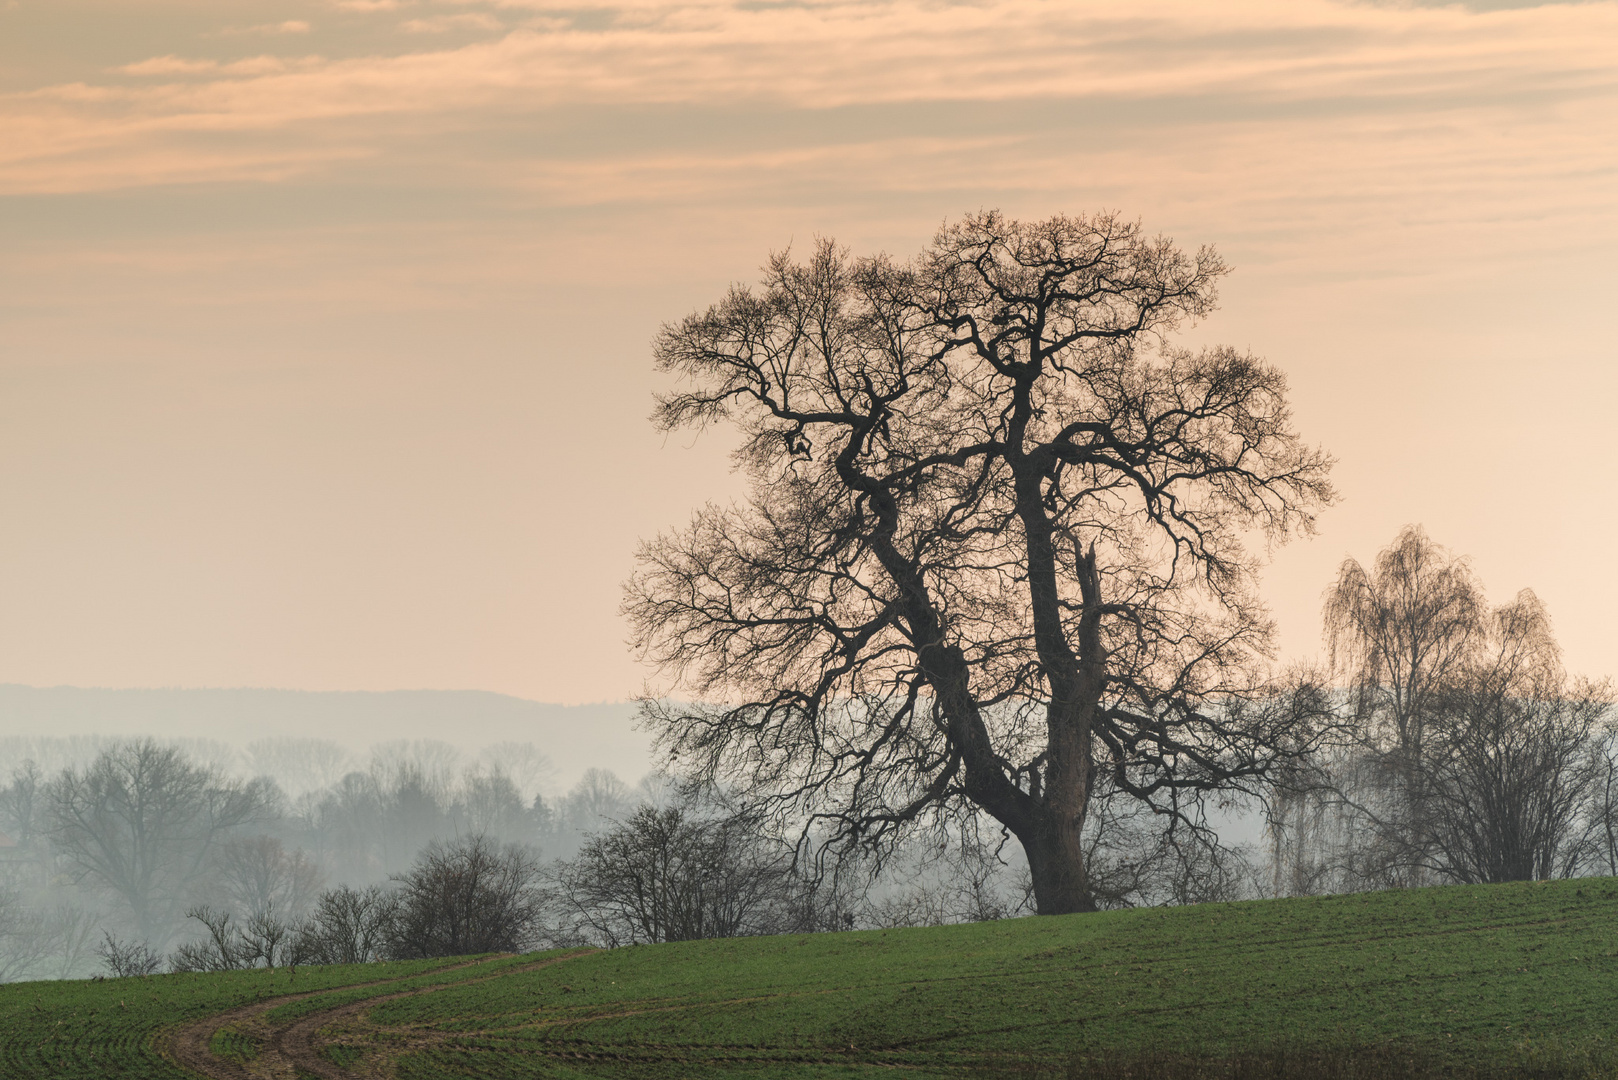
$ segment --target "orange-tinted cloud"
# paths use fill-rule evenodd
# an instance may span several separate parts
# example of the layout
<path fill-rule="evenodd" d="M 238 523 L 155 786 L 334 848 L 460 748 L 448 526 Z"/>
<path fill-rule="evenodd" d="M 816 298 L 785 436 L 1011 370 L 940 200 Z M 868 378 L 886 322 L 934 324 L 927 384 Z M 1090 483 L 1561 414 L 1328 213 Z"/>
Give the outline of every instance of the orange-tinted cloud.
<path fill-rule="evenodd" d="M 285 20 L 280 22 L 266 23 L 243 27 L 228 27 L 217 32 L 221 36 L 250 35 L 272 36 L 281 35 L 301 35 L 311 33 L 312 25 L 306 20 Z"/>
<path fill-rule="evenodd" d="M 1618 84 L 1618 6 L 1585 4 L 1496 12 L 1351 6 L 1315 1 L 1230 7 L 1164 2 L 1131 7 L 1127 15 L 1026 0 L 1003 0 L 977 5 L 829 3 L 760 8 L 725 3 L 623 5 L 606 28 L 580 27 L 554 16 L 494 39 L 447 49 L 336 59 L 296 70 L 246 69 L 169 54 L 124 66 L 127 75 L 217 73 L 221 78 L 155 86 L 70 83 L 0 97 L 0 122 L 8 134 L 0 158 L 0 191 L 86 190 L 146 182 L 140 170 L 124 171 L 118 161 L 148 157 L 175 133 L 263 131 L 386 114 L 444 115 L 467 110 L 527 111 L 581 104 L 769 104 L 800 109 L 927 101 L 1087 100 L 1099 109 L 1116 100 L 1182 100 L 1189 109 L 1214 95 L 1277 108 L 1329 104 L 1358 113 L 1444 111 L 1447 102 L 1487 100 L 1526 107 L 1569 98 L 1607 100 Z M 241 168 L 187 143 L 164 174 L 202 179 Z M 456 19 L 492 29 L 492 16 L 442 8 L 402 24 L 408 30 L 449 29 Z"/>
<path fill-rule="evenodd" d="M 285 58 L 265 55 L 224 63 L 213 60 L 187 60 L 171 54 L 117 67 L 114 71 L 120 74 L 157 77 L 175 75 L 253 76 L 316 67 L 324 62 L 322 57 Z"/>
<path fill-rule="evenodd" d="M 447 14 L 418 19 L 410 19 L 401 23 L 399 29 L 407 33 L 424 34 L 440 34 L 459 29 L 497 31 L 505 29 L 505 24 L 493 16 L 484 12 Z"/>

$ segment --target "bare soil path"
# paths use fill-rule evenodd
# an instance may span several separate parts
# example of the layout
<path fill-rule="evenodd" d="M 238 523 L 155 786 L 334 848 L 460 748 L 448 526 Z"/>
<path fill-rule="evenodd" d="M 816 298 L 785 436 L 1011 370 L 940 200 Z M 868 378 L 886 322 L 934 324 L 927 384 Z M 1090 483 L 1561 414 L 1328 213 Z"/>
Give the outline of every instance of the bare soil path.
<path fill-rule="evenodd" d="M 195 1074 L 213 1080 L 294 1080 L 312 1075 L 327 1080 L 354 1080 L 361 1076 L 386 1076 L 385 1061 L 373 1056 L 349 1069 L 338 1065 L 320 1052 L 331 1040 L 321 1037 L 321 1031 L 354 1022 L 361 1014 L 384 1002 L 464 986 L 511 973 L 539 968 L 587 954 L 589 950 L 506 968 L 490 975 L 369 997 L 313 1012 L 287 1025 L 272 1025 L 262 1017 L 266 1012 L 286 1004 L 322 994 L 377 987 L 490 963 L 509 957 L 497 956 L 452 965 L 432 971 L 302 993 L 288 994 L 240 1006 L 170 1030 L 159 1038 L 158 1048 L 166 1058 Z M 257 1049 L 250 1060 L 236 1061 L 216 1056 L 211 1048 L 215 1035 L 226 1028 L 234 1030 Z M 409 1048 L 399 1044 L 394 1053 Z"/>

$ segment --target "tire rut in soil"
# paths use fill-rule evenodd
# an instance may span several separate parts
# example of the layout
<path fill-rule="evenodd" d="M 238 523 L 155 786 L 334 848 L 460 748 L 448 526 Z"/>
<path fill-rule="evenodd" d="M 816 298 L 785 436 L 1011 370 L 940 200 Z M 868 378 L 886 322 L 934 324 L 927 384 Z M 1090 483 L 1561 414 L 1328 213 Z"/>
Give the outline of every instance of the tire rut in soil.
<path fill-rule="evenodd" d="M 323 994 L 381 986 L 494 962 L 506 956 L 464 962 L 426 972 L 279 996 L 233 1008 L 181 1026 L 159 1037 L 158 1049 L 166 1059 L 209 1080 L 295 1080 L 301 1073 L 329 1080 L 354 1080 L 355 1074 L 320 1055 L 319 1030 L 389 1001 L 466 985 L 518 971 L 531 970 L 589 954 L 580 952 L 510 968 L 488 976 L 372 997 L 312 1013 L 283 1028 L 266 1028 L 259 1055 L 247 1065 L 215 1056 L 209 1047 L 216 1033 L 229 1026 L 252 1025 L 262 1014 L 285 1004 Z"/>

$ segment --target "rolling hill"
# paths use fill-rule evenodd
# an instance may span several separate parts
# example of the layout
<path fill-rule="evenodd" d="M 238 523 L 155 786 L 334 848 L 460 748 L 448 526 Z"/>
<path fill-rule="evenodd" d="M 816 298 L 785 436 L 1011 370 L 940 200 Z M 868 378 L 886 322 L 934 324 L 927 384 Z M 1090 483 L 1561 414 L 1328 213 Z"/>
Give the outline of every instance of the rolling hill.
<path fill-rule="evenodd" d="M 421 963 L 0 986 L 0 1070 L 6 1077 L 389 1076 L 408 1078 L 637 1077 L 967 1076 L 1508 1075 L 1609 1075 L 1618 1038 L 1618 879 L 1588 879 L 1114 912 L 931 928 L 709 941 Z"/>

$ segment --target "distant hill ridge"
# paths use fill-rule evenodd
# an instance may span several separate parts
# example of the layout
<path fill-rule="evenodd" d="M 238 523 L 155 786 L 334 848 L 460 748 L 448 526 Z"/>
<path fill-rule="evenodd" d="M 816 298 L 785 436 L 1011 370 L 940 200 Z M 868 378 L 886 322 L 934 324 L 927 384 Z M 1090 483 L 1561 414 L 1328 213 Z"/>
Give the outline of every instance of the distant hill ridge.
<path fill-rule="evenodd" d="M 635 703 L 621 702 L 566 706 L 478 690 L 324 691 L 242 688 L 166 688 L 116 689 L 0 684 L 0 736 L 57 736 L 96 735 L 116 737 L 205 738 L 240 744 L 275 735 L 330 739 L 357 751 L 391 739 L 437 739 L 468 750 L 504 741 L 532 742 L 551 758 L 561 779 L 575 777 L 591 766 L 611 768 L 631 783 L 650 767 L 650 736 L 634 728 Z"/>

